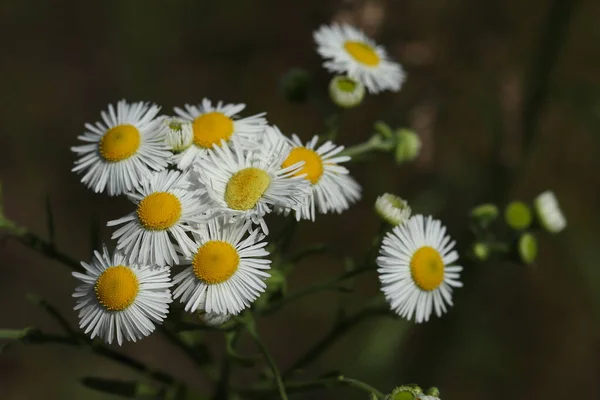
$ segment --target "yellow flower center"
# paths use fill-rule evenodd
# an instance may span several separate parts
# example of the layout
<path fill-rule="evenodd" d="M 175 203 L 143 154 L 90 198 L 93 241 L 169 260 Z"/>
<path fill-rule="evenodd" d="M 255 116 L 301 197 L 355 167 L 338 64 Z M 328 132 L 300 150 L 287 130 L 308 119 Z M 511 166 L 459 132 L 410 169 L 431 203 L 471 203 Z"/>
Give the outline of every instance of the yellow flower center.
<path fill-rule="evenodd" d="M 229 208 L 236 210 L 248 210 L 254 207 L 269 186 L 271 179 L 267 172 L 259 168 L 250 167 L 241 170 L 234 174 L 229 180 L 226 186 L 225 195 L 225 200 Z"/>
<path fill-rule="evenodd" d="M 173 194 L 166 192 L 156 192 L 147 196 L 138 204 L 137 211 L 138 219 L 145 229 L 150 230 L 164 230 L 169 228 L 175 224 L 180 218 L 182 209 L 179 199 Z"/>
<path fill-rule="evenodd" d="M 411 274 L 414 281 L 419 288 L 426 291 L 431 291 L 437 288 L 442 282 L 444 278 L 444 264 L 438 251 L 429 246 L 423 246 L 416 251 L 412 257 L 410 263 Z"/>
<path fill-rule="evenodd" d="M 112 162 L 116 162 L 124 160 L 134 155 L 139 147 L 141 140 L 139 130 L 132 125 L 126 124 L 116 126 L 108 130 L 99 142 L 99 151 L 102 157 L 107 161 Z"/>
<path fill-rule="evenodd" d="M 237 270 L 239 263 L 239 255 L 233 246 L 227 242 L 214 240 L 215 241 L 209 241 L 200 247 L 193 259 L 192 264 L 194 273 L 198 279 L 208 284 L 217 284 L 228 280 Z"/>
<path fill-rule="evenodd" d="M 195 144 L 200 147 L 207 148 L 211 148 L 215 144 L 220 145 L 220 139 L 229 140 L 234 130 L 234 125 L 232 119 L 219 112 L 210 112 L 197 117 L 193 122 L 194 145 Z"/>
<path fill-rule="evenodd" d="M 370 66 L 377 66 L 381 60 L 375 51 L 374 48 L 367 44 L 362 42 L 352 41 L 347 41 L 344 45 L 345 50 L 357 61 L 363 64 Z"/>
<path fill-rule="evenodd" d="M 139 283 L 135 274 L 130 268 L 120 265 L 118 266 L 112 266 L 106 269 L 98 278 L 94 287 L 97 299 L 102 306 L 109 311 L 120 311 L 124 310 L 133 304 L 139 291 Z"/>
<path fill-rule="evenodd" d="M 323 164 L 319 155 L 313 150 L 303 147 L 295 147 L 290 153 L 282 165 L 283 169 L 303 160 L 305 162 L 302 168 L 293 175 L 297 176 L 306 174 L 306 178 L 313 184 L 316 184 L 319 180 L 323 173 Z"/>

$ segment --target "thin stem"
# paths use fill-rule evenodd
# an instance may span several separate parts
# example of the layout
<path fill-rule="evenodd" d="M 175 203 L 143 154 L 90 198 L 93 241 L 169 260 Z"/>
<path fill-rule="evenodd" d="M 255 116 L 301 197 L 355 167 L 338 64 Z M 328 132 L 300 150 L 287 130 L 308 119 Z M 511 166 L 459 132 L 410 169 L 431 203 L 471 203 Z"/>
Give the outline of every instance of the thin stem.
<path fill-rule="evenodd" d="M 274 376 L 275 380 L 279 393 L 281 400 L 288 400 L 285 386 L 283 382 L 282 376 L 274 360 L 270 354 L 266 346 L 261 339 L 256 329 L 255 321 L 250 313 L 247 313 L 246 325 L 249 333 L 263 354 Z"/>
<path fill-rule="evenodd" d="M 386 396 L 377 389 L 359 380 L 340 375 L 332 378 L 323 378 L 306 381 L 290 381 L 286 382 L 286 388 L 289 393 L 298 393 L 325 388 L 329 388 L 346 385 L 363 391 L 374 394 L 378 399 L 382 399 Z M 257 388 L 238 391 L 241 395 L 259 398 L 264 398 L 275 391 L 275 388 L 269 387 L 260 387 Z"/>
<path fill-rule="evenodd" d="M 334 342 L 349 331 L 353 327 L 364 320 L 375 316 L 388 314 L 389 310 L 388 306 L 377 306 L 367 308 L 357 313 L 350 317 L 346 318 L 334 325 L 332 329 L 318 342 L 314 345 L 289 368 L 283 375 L 286 378 L 292 375 L 294 371 L 302 368 L 310 364 L 323 354 Z"/>
<path fill-rule="evenodd" d="M 11 237 L 13 237 L 26 246 L 40 253 L 45 255 L 49 258 L 56 260 L 60 262 L 74 271 L 82 272 L 84 270 L 79 261 L 74 259 L 57 249 L 54 244 L 19 226 L 9 220 L 3 219 L 0 227 L 5 229 Z"/>
<path fill-rule="evenodd" d="M 339 283 L 365 272 L 369 271 L 374 269 L 368 267 L 360 267 L 346 272 L 339 276 L 328 281 L 315 284 L 309 286 L 296 292 L 284 297 L 273 303 L 260 314 L 264 315 L 268 315 L 278 310 L 289 303 L 302 298 L 310 294 L 322 291 L 331 290 L 338 290 L 342 289 Z"/>
<path fill-rule="evenodd" d="M 347 148 L 342 151 L 338 156 L 349 156 L 353 159 L 373 151 L 388 151 L 393 150 L 394 144 L 392 139 L 384 140 L 378 135 L 373 135 L 369 140 L 363 143 L 353 146 Z"/>
<path fill-rule="evenodd" d="M 95 342 L 80 334 L 70 336 L 66 336 L 53 334 L 47 334 L 39 331 L 34 330 L 21 341 L 26 344 L 60 344 L 69 346 L 89 348 L 94 353 L 137 371 L 165 384 L 172 384 L 177 381 L 170 375 L 164 372 L 152 369 L 139 361 L 126 355 L 113 350 L 99 343 Z"/>

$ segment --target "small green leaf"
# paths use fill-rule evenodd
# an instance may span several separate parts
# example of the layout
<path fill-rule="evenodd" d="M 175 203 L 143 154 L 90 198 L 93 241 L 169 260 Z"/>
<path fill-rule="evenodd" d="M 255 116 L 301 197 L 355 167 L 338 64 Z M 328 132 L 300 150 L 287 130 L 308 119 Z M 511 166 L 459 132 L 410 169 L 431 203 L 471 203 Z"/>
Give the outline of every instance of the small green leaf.
<path fill-rule="evenodd" d="M 22 329 L 0 329 L 0 340 L 20 340 L 24 339 L 28 336 L 37 331 L 35 328 L 26 328 Z"/>
<path fill-rule="evenodd" d="M 388 125 L 382 121 L 377 121 L 374 125 L 375 132 L 379 134 L 385 138 L 390 139 L 393 137 L 393 132 L 389 125 Z"/>

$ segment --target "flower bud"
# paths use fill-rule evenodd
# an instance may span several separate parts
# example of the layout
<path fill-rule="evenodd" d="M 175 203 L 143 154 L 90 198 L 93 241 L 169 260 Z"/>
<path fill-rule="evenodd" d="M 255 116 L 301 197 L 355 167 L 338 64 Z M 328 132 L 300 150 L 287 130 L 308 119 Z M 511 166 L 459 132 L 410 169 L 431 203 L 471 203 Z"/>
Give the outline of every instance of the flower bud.
<path fill-rule="evenodd" d="M 530 208 L 525 203 L 518 201 L 513 201 L 506 207 L 504 216 L 507 223 L 512 229 L 517 230 L 522 230 L 527 229 L 530 225 L 532 221 L 532 214 Z"/>
<path fill-rule="evenodd" d="M 408 129 L 398 129 L 396 132 L 396 141 L 395 158 L 397 163 L 400 164 L 405 162 L 409 162 L 413 160 L 419 155 L 421 146 L 422 145 L 420 137 L 413 131 Z"/>
<path fill-rule="evenodd" d="M 476 242 L 473 244 L 472 251 L 473 255 L 477 261 L 486 261 L 489 257 L 490 253 L 490 249 L 488 245 L 484 243 L 480 242 Z"/>
<path fill-rule="evenodd" d="M 472 209 L 470 214 L 473 219 L 478 222 L 481 226 L 485 227 L 489 226 L 492 222 L 496 220 L 499 214 L 499 211 L 497 206 L 488 202 L 487 204 L 482 204 Z"/>
<path fill-rule="evenodd" d="M 391 225 L 394 226 L 400 225 L 409 219 L 411 214 L 411 209 L 407 202 L 400 197 L 387 193 L 385 193 L 377 198 L 375 205 L 375 209 L 378 215 L 385 221 Z"/>
<path fill-rule="evenodd" d="M 524 264 L 528 265 L 532 264 L 535 260 L 537 256 L 538 250 L 537 241 L 534 235 L 530 233 L 525 233 L 520 236 L 518 243 L 518 251 L 520 259 Z"/>
<path fill-rule="evenodd" d="M 331 100 L 338 106 L 344 108 L 351 108 L 360 104 L 364 98 L 365 92 L 365 88 L 363 84 L 348 77 L 344 76 L 335 76 L 331 81 L 329 87 L 329 92 Z"/>
<path fill-rule="evenodd" d="M 563 230 L 568 225 L 565 217 L 561 210 L 556 197 L 552 191 L 545 191 L 536 197 L 533 203 L 538 223 L 547 231 L 551 233 L 557 233 Z"/>
<path fill-rule="evenodd" d="M 177 118 L 165 117 L 162 122 L 166 130 L 165 141 L 174 153 L 180 152 L 192 145 L 193 139 L 193 128 L 191 123 Z"/>

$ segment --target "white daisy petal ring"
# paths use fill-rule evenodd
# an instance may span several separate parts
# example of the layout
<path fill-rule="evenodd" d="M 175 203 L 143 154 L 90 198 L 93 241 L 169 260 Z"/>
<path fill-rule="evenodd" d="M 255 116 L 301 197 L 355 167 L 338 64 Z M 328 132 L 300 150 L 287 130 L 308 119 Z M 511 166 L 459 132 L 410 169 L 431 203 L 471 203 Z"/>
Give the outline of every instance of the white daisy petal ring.
<path fill-rule="evenodd" d="M 369 93 L 376 93 L 387 90 L 399 91 L 405 79 L 405 73 L 402 67 L 398 64 L 389 60 L 383 47 L 378 45 L 361 31 L 347 24 L 334 24 L 330 26 L 321 26 L 313 35 L 318 47 L 317 51 L 326 60 L 323 65 L 331 72 L 338 74 L 343 74 L 363 84 Z"/>
<path fill-rule="evenodd" d="M 160 324 L 166 317 L 169 305 L 172 301 L 169 289 L 172 285 L 168 268 L 155 268 L 127 263 L 123 254 L 117 251 L 111 256 L 104 245 L 102 253 L 96 251 L 94 260 L 90 263 L 82 263 L 86 273 L 72 272 L 73 276 L 82 282 L 75 290 L 73 297 L 77 299 L 75 309 L 79 311 L 79 326 L 92 338 L 99 336 L 109 344 L 116 340 L 119 345 L 126 341 L 135 341 L 151 334 L 154 330 L 156 324 Z"/>
<path fill-rule="evenodd" d="M 395 227 L 384 238 L 377 261 L 381 289 L 391 307 L 397 314 L 410 320 L 414 317 L 416 323 L 427 322 L 433 310 L 439 318 L 447 309 L 447 305 L 452 305 L 452 287 L 462 287 L 458 273 L 463 270 L 461 266 L 450 265 L 458 260 L 458 253 L 454 249 L 455 244 L 446 233 L 446 228 L 442 226 L 440 220 L 435 220 L 430 217 L 425 218 L 421 215 L 415 215 L 403 224 Z"/>
<path fill-rule="evenodd" d="M 91 124 L 85 124 L 86 132 L 77 138 L 87 144 L 70 148 L 80 156 L 72 171 L 84 174 L 81 181 L 95 192 L 107 191 L 109 195 L 118 195 L 136 188 L 153 171 L 159 171 L 165 169 L 171 156 L 167 146 L 164 142 L 165 131 L 161 119 L 156 117 L 160 109 L 158 106 L 142 102 L 129 104 L 124 100 L 120 100 L 116 107 L 108 105 L 108 112 L 101 112 L 102 121 Z"/>
<path fill-rule="evenodd" d="M 196 249 L 191 257 L 186 257 L 181 264 L 190 266 L 174 277 L 175 289 L 172 296 L 185 304 L 185 311 L 194 312 L 199 309 L 209 314 L 237 314 L 251 304 L 267 288 L 264 280 L 270 276 L 265 270 L 269 270 L 271 261 L 265 258 L 269 253 L 264 249 L 267 244 L 258 229 L 249 232 L 251 221 L 226 222 L 224 217 L 218 217 L 208 221 L 208 229 L 201 233 L 194 233 Z"/>

